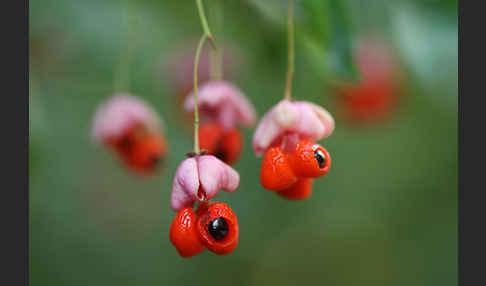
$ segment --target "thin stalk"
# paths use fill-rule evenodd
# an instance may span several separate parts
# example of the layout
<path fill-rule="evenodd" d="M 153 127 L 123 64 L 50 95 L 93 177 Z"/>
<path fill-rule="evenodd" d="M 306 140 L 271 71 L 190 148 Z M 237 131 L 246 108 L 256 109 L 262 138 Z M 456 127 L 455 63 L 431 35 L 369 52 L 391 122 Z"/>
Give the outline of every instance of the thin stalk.
<path fill-rule="evenodd" d="M 204 32 L 199 41 L 196 51 L 194 63 L 194 72 L 193 77 L 194 81 L 193 83 L 194 105 L 194 152 L 196 155 L 200 155 L 199 138 L 199 119 L 198 96 L 198 74 L 199 60 L 202 49 L 206 40 L 210 42 L 214 50 L 218 51 L 213 39 L 204 11 L 202 0 L 196 0 L 196 3 L 202 27 Z"/>
<path fill-rule="evenodd" d="M 212 81 L 216 80 L 220 80 L 223 78 L 222 67 L 222 62 L 220 54 L 221 55 L 222 54 L 221 47 L 218 50 L 212 49 L 209 51 L 210 61 L 210 68 L 209 66 L 210 72 L 209 70 L 210 76 L 210 80 Z"/>
<path fill-rule="evenodd" d="M 206 39 L 207 39 L 207 35 L 203 34 L 198 44 L 196 51 L 194 63 L 194 76 L 193 74 L 194 80 L 193 84 L 194 88 L 193 90 L 194 98 L 194 151 L 197 155 L 200 153 L 199 140 L 199 121 L 198 98 L 198 70 L 200 54 Z"/>
<path fill-rule="evenodd" d="M 292 85 L 292 81 L 294 70 L 294 19 L 293 15 L 294 5 L 294 0 L 289 0 L 288 5 L 287 25 L 288 37 L 288 65 L 286 77 L 286 84 L 285 88 L 284 99 L 289 100 L 291 99 Z"/>
<path fill-rule="evenodd" d="M 214 49 L 216 49 L 216 46 L 213 40 L 213 37 L 209 27 L 208 22 L 205 15 L 203 6 L 202 1 L 203 0 L 196 0 L 197 8 L 198 6 L 198 11 L 200 18 L 201 23 L 202 25 L 203 31 L 208 40 Z"/>

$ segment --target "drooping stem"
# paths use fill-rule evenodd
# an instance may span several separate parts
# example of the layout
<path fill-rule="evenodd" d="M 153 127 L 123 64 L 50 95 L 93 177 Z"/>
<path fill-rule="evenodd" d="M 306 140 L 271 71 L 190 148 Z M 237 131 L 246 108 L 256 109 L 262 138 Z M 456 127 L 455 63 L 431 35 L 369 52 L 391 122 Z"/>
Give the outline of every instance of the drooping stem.
<path fill-rule="evenodd" d="M 212 49 L 211 49 L 209 53 L 210 59 L 210 65 L 209 69 L 210 69 L 209 73 L 211 82 L 215 80 L 219 80 L 223 79 L 221 53 L 222 55 L 221 46 L 218 50 Z"/>
<path fill-rule="evenodd" d="M 214 43 L 212 34 L 209 27 L 208 22 L 205 15 L 204 10 L 203 3 L 202 5 L 202 0 L 196 0 L 197 8 L 198 6 L 198 11 L 200 18 L 203 30 L 204 33 L 208 40 L 215 49 L 216 49 L 215 43 Z"/>
<path fill-rule="evenodd" d="M 194 88 L 193 90 L 194 98 L 194 151 L 197 155 L 198 154 L 200 153 L 199 142 L 199 121 L 198 98 L 198 69 L 200 54 L 203 47 L 204 43 L 207 38 L 207 34 L 203 34 L 198 44 L 195 56 L 194 65 L 194 80 L 193 84 Z"/>
<path fill-rule="evenodd" d="M 203 30 L 203 34 L 200 39 L 196 50 L 194 64 L 193 84 L 194 104 L 194 152 L 196 155 L 200 155 L 199 138 L 199 118 L 198 95 L 198 74 L 199 60 L 202 49 L 206 40 L 210 42 L 214 50 L 217 50 L 216 46 L 213 39 L 206 17 L 204 13 L 204 9 L 202 4 L 202 0 L 196 0 L 196 3 Z"/>
<path fill-rule="evenodd" d="M 287 25 L 288 37 L 288 65 L 286 77 L 286 84 L 285 88 L 284 99 L 291 100 L 292 85 L 292 81 L 294 70 L 294 19 L 293 15 L 294 5 L 294 0 L 289 0 L 288 5 Z"/>

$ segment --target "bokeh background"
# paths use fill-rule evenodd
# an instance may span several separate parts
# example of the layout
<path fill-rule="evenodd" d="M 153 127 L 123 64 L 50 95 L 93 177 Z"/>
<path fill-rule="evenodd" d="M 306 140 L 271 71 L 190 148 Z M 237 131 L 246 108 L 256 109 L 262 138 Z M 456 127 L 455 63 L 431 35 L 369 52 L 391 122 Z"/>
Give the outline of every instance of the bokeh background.
<path fill-rule="evenodd" d="M 216 200 L 228 203 L 239 217 L 240 243 L 231 255 L 219 256 L 207 251 L 189 259 L 180 258 L 168 239 L 168 231 L 175 214 L 169 207 L 170 190 L 176 167 L 192 147 L 191 128 L 182 119 L 182 110 L 176 105 L 170 75 L 164 67 L 182 47 L 193 50 L 201 29 L 194 1 L 35 0 L 30 3 L 30 285 L 419 285 L 457 285 L 457 60 L 457 1 L 435 0 L 354 0 L 296 0 L 296 69 L 293 94 L 295 99 L 313 101 L 325 107 L 335 116 L 336 128 L 332 136 L 320 142 L 332 154 L 333 166 L 328 175 L 315 181 L 313 195 L 303 202 L 287 201 L 262 188 L 259 182 L 260 159 L 250 149 L 252 130 L 244 129 L 245 147 L 241 159 L 234 166 L 241 174 L 240 188 L 232 194 L 221 192 Z M 260 116 L 283 97 L 286 63 L 285 0 L 206 0 L 211 5 L 224 5 L 224 22 L 219 36 L 237 52 L 239 59 L 233 81 L 248 95 Z M 170 148 L 165 167 L 152 177 L 139 177 L 126 170 L 108 150 L 91 142 L 89 135 L 92 116 L 97 106 L 114 93 L 114 82 L 121 78 L 124 88 L 149 102 L 164 120 Z M 336 82 L 359 78 L 351 52 L 357 40 L 370 34 L 381 37 L 394 52 L 404 74 L 398 105 L 389 117 L 370 124 L 355 124 L 346 119 L 333 86 Z"/>

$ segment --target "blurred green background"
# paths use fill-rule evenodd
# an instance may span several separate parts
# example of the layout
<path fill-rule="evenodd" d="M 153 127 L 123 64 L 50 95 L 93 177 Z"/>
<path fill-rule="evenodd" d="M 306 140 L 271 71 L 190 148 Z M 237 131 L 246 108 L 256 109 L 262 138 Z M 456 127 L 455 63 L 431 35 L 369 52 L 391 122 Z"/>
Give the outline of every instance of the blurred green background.
<path fill-rule="evenodd" d="M 200 36 L 201 29 L 194 1 L 30 0 L 30 285 L 414 285 L 457 285 L 457 1 L 353 0 L 296 0 L 296 67 L 293 95 L 295 99 L 313 101 L 324 106 L 335 116 L 336 128 L 332 136 L 321 142 L 333 156 L 333 167 L 328 175 L 315 181 L 313 194 L 308 200 L 297 202 L 287 201 L 262 188 L 259 182 L 260 161 L 251 150 L 252 130 L 244 129 L 245 149 L 235 168 L 241 175 L 241 187 L 234 193 L 221 192 L 217 199 L 229 204 L 238 216 L 241 242 L 231 255 L 219 256 L 207 251 L 189 259 L 180 258 L 170 242 L 168 231 L 175 213 L 169 207 L 170 192 L 176 167 L 192 147 L 191 129 L 180 121 L 181 110 L 174 105 L 171 84 L 161 68 L 172 59 L 174 49 Z M 242 60 L 233 81 L 247 94 L 261 116 L 283 96 L 286 62 L 285 0 L 206 0 L 224 4 L 224 41 L 237 48 Z M 170 152 L 165 168 L 152 178 L 137 177 L 122 167 L 109 151 L 92 143 L 89 136 L 92 116 L 97 106 L 114 92 L 113 83 L 120 71 L 120 55 L 126 55 L 127 49 L 131 51 L 128 62 L 129 81 L 123 82 L 129 90 L 152 104 L 166 123 Z M 334 80 L 356 75 L 350 54 L 355 39 L 370 32 L 381 35 L 396 51 L 407 79 L 399 108 L 388 121 L 357 129 L 339 117 L 335 97 L 329 87 Z"/>

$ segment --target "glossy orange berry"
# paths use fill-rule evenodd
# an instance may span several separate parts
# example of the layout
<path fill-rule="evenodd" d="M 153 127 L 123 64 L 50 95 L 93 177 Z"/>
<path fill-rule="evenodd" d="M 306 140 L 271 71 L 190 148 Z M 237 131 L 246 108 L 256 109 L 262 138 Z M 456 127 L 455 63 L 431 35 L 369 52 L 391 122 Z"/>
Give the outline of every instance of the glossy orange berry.
<path fill-rule="evenodd" d="M 219 255 L 229 254 L 237 247 L 239 235 L 239 229 L 237 217 L 230 207 L 226 203 L 212 203 L 203 207 L 204 209 L 200 212 L 201 214 L 198 220 L 197 227 L 202 243 L 211 251 Z"/>
<path fill-rule="evenodd" d="M 157 167 L 162 162 L 163 158 L 163 152 L 165 144 L 164 140 L 159 136 L 155 135 L 151 135 L 146 137 L 137 144 L 133 146 L 133 150 L 131 151 L 130 155 L 127 159 L 128 164 L 137 170 L 143 173 L 153 173 Z"/>
<path fill-rule="evenodd" d="M 174 219 L 170 228 L 170 242 L 174 245 L 180 256 L 185 257 L 190 257 L 202 252 L 205 248 L 200 238 L 199 233 L 197 229 L 197 217 L 192 208 L 187 206 L 179 211 Z"/>
<path fill-rule="evenodd" d="M 214 155 L 219 151 L 223 134 L 223 128 L 219 124 L 215 123 L 208 123 L 202 124 L 199 128 L 199 140 L 200 148 L 207 150 L 209 154 Z"/>
<path fill-rule="evenodd" d="M 228 164 L 232 164 L 236 162 L 241 153 L 243 145 L 243 138 L 241 132 L 236 128 L 229 130 L 225 130 L 217 123 L 207 123 L 199 126 L 199 141 L 201 149 L 206 149 L 210 155 L 214 155 L 219 159 Z"/>
<path fill-rule="evenodd" d="M 126 132 L 124 135 L 109 143 L 114 149 L 124 163 L 133 170 L 141 174 L 149 174 L 153 173 L 163 160 L 166 153 L 168 144 L 160 133 L 149 133 L 141 127 L 134 127 Z"/>
<path fill-rule="evenodd" d="M 288 154 L 288 159 L 290 163 L 292 169 L 298 177 L 309 177 L 314 178 L 319 177 L 328 173 L 331 166 L 331 158 L 328 152 L 320 145 L 309 140 L 300 140 L 296 145 L 294 150 Z"/>
<path fill-rule="evenodd" d="M 277 146 L 278 147 L 273 147 L 267 150 L 263 159 L 261 168 L 260 177 L 261 182 L 264 188 L 269 190 L 280 191 L 287 188 L 297 182 L 297 177 L 292 169 L 288 158 L 281 147 Z"/>
<path fill-rule="evenodd" d="M 278 195 L 290 200 L 300 200 L 308 198 L 312 193 L 312 184 L 314 179 L 310 178 L 299 178 L 299 180 L 294 184 L 290 187 L 281 191 L 277 192 Z"/>
<path fill-rule="evenodd" d="M 197 208 L 197 209 L 195 213 L 198 218 L 206 213 L 207 213 L 208 209 L 210 205 L 210 203 L 208 202 L 201 202 Z"/>
<path fill-rule="evenodd" d="M 243 145 L 243 138 L 241 132 L 236 128 L 234 128 L 224 133 L 221 143 L 221 149 L 220 153 L 216 153 L 216 157 L 227 163 L 231 165 L 237 161 L 242 151 Z"/>
<path fill-rule="evenodd" d="M 398 96 L 398 87 L 392 82 L 385 80 L 377 81 L 362 82 L 354 84 L 349 84 L 338 91 L 339 99 L 344 113 L 352 123 L 361 124 L 379 122 L 388 118 L 395 110 L 397 106 Z"/>

